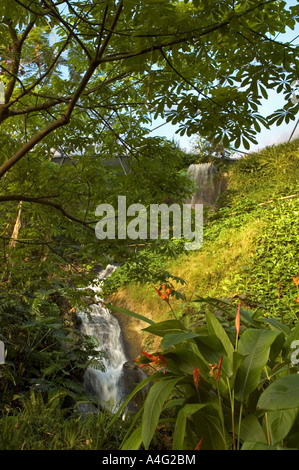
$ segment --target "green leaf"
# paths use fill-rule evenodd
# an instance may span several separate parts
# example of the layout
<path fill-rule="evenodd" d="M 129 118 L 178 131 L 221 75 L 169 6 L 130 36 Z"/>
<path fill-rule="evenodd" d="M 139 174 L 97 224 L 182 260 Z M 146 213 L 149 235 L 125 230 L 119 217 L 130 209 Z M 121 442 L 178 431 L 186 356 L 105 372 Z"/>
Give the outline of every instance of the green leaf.
<path fill-rule="evenodd" d="M 139 450 L 140 447 L 142 443 L 142 439 L 141 430 L 142 426 L 140 424 L 132 433 L 124 443 L 121 448 L 121 450 Z"/>
<path fill-rule="evenodd" d="M 203 380 L 209 382 L 209 377 L 210 368 L 207 361 L 200 352 L 196 346 L 191 350 L 178 344 L 174 350 L 166 353 L 167 365 L 168 370 L 176 374 L 193 374 L 194 368 L 200 368 L 200 375 Z"/>
<path fill-rule="evenodd" d="M 167 334 L 173 334 L 182 332 L 187 330 L 184 326 L 180 321 L 176 320 L 166 320 L 166 321 L 155 323 L 151 326 L 143 329 L 143 331 L 146 331 L 155 335 L 163 337 Z"/>
<path fill-rule="evenodd" d="M 164 351 L 174 345 L 182 343 L 182 342 L 187 341 L 194 338 L 199 336 L 198 334 L 191 332 L 182 332 L 178 333 L 166 334 L 163 338 L 161 342 L 162 351 Z"/>
<path fill-rule="evenodd" d="M 196 434 L 199 439 L 203 438 L 202 445 L 201 449 L 214 450 L 227 450 L 227 441 L 228 437 L 226 432 L 224 436 L 220 415 L 219 404 L 215 402 L 216 403 L 207 403 L 207 405 L 203 410 L 199 410 L 194 418 L 193 427 Z"/>
<path fill-rule="evenodd" d="M 281 410 L 295 408 L 299 407 L 299 374 L 290 374 L 292 375 L 284 376 L 279 378 L 266 389 L 261 395 L 257 404 L 257 408 L 265 410 Z"/>
<path fill-rule="evenodd" d="M 272 445 L 275 445 L 282 441 L 288 434 L 293 426 L 295 422 L 296 418 L 298 414 L 298 409 L 293 409 L 273 411 L 268 412 L 268 417 L 267 415 L 270 437 L 270 441 Z"/>
<path fill-rule="evenodd" d="M 215 335 L 219 338 L 222 343 L 228 357 L 231 361 L 234 350 L 234 348 L 227 334 L 222 326 L 218 320 L 215 316 L 208 312 L 207 311 L 206 316 L 206 317 L 208 329 L 210 333 Z"/>
<path fill-rule="evenodd" d="M 144 406 L 144 410 L 142 422 L 142 438 L 145 449 L 148 449 L 150 443 L 155 432 L 156 427 L 158 423 L 161 412 L 165 401 L 169 396 L 177 383 L 182 378 L 176 378 L 174 379 L 169 379 L 161 380 L 153 385 L 150 390 L 146 399 Z"/>
<path fill-rule="evenodd" d="M 272 344 L 270 350 L 269 359 L 272 365 L 273 364 L 275 363 L 275 359 L 279 356 L 282 350 L 283 346 L 285 342 L 285 335 L 282 331 L 275 339 Z"/>
<path fill-rule="evenodd" d="M 274 318 L 260 318 L 258 321 L 266 323 L 268 323 L 271 329 L 283 332 L 287 337 L 289 335 L 291 331 L 289 327 L 287 325 L 283 324 Z"/>
<path fill-rule="evenodd" d="M 181 408 L 178 414 L 176 421 L 173 437 L 173 450 L 184 450 L 184 443 L 186 427 L 186 423 L 188 418 L 201 409 L 207 405 L 203 403 L 204 404 L 188 404 Z"/>
<path fill-rule="evenodd" d="M 247 416 L 242 420 L 241 424 L 240 433 L 240 437 L 242 441 L 257 442 L 257 441 L 264 444 L 267 444 L 267 441 L 266 436 L 261 425 L 258 420 L 256 416 L 251 414 Z"/>
<path fill-rule="evenodd" d="M 156 373 L 146 378 L 136 386 L 132 392 L 128 395 L 126 399 L 118 409 L 111 420 L 107 426 L 108 430 L 114 423 L 131 400 L 136 394 L 140 390 L 144 387 L 150 382 L 156 379 L 162 378 L 162 374 L 160 373 Z"/>
<path fill-rule="evenodd" d="M 234 388 L 234 383 L 239 369 L 243 363 L 247 355 L 243 355 L 238 352 L 239 351 L 235 351 L 233 352 L 232 363 L 232 372 L 230 376 L 229 375 L 229 380 L 231 389 Z"/>
<path fill-rule="evenodd" d="M 108 309 L 111 310 L 118 312 L 116 313 L 121 313 L 130 316 L 148 323 L 152 325 L 154 322 L 146 317 L 126 309 L 110 304 L 105 304 Z"/>
<path fill-rule="evenodd" d="M 241 336 L 238 346 L 238 352 L 247 356 L 238 371 L 235 382 L 235 387 L 236 397 L 241 400 L 242 400 L 252 392 L 258 386 L 260 379 L 261 371 L 268 361 L 271 345 L 279 334 L 277 331 L 261 330 L 247 329 Z"/>
<path fill-rule="evenodd" d="M 242 446 L 241 450 L 267 450 L 271 451 L 276 450 L 298 450 L 296 449 L 289 449 L 285 447 L 277 446 L 271 446 L 258 442 L 244 442 Z"/>
<path fill-rule="evenodd" d="M 184 405 L 185 399 L 178 398 L 176 399 L 175 399 L 168 401 L 165 405 L 163 409 L 164 410 L 174 407 L 178 406 L 181 407 Z"/>

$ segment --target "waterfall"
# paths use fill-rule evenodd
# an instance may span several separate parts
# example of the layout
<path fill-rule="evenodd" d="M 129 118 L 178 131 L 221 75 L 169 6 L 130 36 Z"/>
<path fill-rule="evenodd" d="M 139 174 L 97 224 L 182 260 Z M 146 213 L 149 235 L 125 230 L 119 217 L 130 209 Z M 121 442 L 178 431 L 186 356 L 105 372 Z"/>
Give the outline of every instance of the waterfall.
<path fill-rule="evenodd" d="M 84 386 L 87 391 L 97 396 L 100 404 L 113 410 L 117 408 L 122 399 L 122 389 L 120 381 L 123 371 L 123 366 L 127 360 L 123 347 L 121 331 L 118 321 L 114 316 L 110 314 L 109 310 L 101 305 L 102 298 L 97 295 L 95 295 L 97 303 L 90 305 L 88 313 L 83 312 L 78 315 L 82 319 L 81 331 L 85 334 L 95 337 L 99 342 L 98 351 L 104 354 L 102 362 L 105 369 L 104 371 L 89 367 L 84 374 Z M 101 272 L 95 280 L 88 288 L 92 289 L 96 294 L 100 294 L 103 279 L 112 274 L 116 266 L 108 265 L 106 269 Z"/>
<path fill-rule="evenodd" d="M 224 183 L 223 178 L 219 178 L 218 172 L 216 168 L 213 164 L 209 163 L 202 164 L 191 164 L 188 169 L 187 172 L 193 181 L 197 184 L 197 188 L 192 197 L 192 199 L 187 201 L 194 208 L 195 204 L 202 204 L 205 206 L 215 206 L 219 195 L 224 189 Z"/>

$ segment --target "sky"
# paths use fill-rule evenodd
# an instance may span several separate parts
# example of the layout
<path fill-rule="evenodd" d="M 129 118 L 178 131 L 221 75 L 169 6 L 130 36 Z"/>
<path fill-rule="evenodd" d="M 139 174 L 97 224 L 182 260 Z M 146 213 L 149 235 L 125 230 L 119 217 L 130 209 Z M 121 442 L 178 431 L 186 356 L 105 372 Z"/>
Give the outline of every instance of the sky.
<path fill-rule="evenodd" d="M 292 133 L 299 116 L 297 115 L 296 120 L 292 121 L 288 124 L 282 124 L 277 127 L 275 123 L 269 130 L 263 128 L 257 136 L 258 145 L 251 144 L 250 151 L 257 151 L 267 146 L 288 141 Z M 195 137 L 180 136 L 174 132 L 180 127 L 169 124 L 161 125 L 165 122 L 161 119 L 153 121 L 151 128 L 152 130 L 152 135 L 166 137 L 170 140 L 174 139 L 179 144 L 181 148 L 191 152 L 194 147 L 194 143 Z M 286 104 L 283 94 L 277 94 L 275 90 L 269 90 L 267 100 L 263 99 L 262 101 L 262 105 L 259 110 L 263 116 L 267 116 L 277 109 L 281 108 Z M 299 34 L 299 30 L 295 31 L 288 30 L 285 34 L 280 34 L 277 38 L 277 40 L 283 41 L 291 41 Z M 287 0 L 287 6 L 297 5 L 297 0 Z M 299 136 L 299 124 L 292 138 L 293 139 Z M 293 42 L 298 44 L 298 40 Z M 240 151 L 244 150 L 241 146 Z"/>

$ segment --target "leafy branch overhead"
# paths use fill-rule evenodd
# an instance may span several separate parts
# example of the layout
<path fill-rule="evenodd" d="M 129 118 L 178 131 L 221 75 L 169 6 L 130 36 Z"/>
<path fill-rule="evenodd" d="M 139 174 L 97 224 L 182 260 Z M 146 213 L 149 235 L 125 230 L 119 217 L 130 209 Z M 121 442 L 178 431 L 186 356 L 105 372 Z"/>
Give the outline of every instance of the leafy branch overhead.
<path fill-rule="evenodd" d="M 5 145 L 11 136 L 15 142 L 15 150 L 12 154 L 4 148 L 0 169 L 1 177 L 38 146 L 58 148 L 62 134 L 57 131 L 62 127 L 69 145 L 78 148 L 84 145 L 88 135 L 93 142 L 100 142 L 103 125 L 107 120 L 113 128 L 118 127 L 130 144 L 134 136 L 129 134 L 129 125 L 125 118 L 129 111 L 133 117 L 144 120 L 150 115 L 163 116 L 173 124 L 180 123 L 180 135 L 196 133 L 239 145 L 254 141 L 260 124 L 267 126 L 269 121 L 257 111 L 260 99 L 267 96 L 267 89 L 277 90 L 286 97 L 286 106 L 271 117 L 272 122 L 294 119 L 299 106 L 290 101 L 292 93 L 291 83 L 297 79 L 297 63 L 298 47 L 294 43 L 284 44 L 273 38 L 275 34 L 284 32 L 286 27 L 294 29 L 299 15 L 298 6 L 287 9 L 285 1 L 263 2 L 255 0 L 243 2 L 211 1 L 138 1 L 122 0 L 117 3 L 108 0 L 100 3 L 93 0 L 84 2 L 43 0 L 39 2 L 24 0 L 3 0 L 0 7 L 1 23 L 1 79 L 5 85 L 5 104 L 0 105 L 1 134 Z"/>

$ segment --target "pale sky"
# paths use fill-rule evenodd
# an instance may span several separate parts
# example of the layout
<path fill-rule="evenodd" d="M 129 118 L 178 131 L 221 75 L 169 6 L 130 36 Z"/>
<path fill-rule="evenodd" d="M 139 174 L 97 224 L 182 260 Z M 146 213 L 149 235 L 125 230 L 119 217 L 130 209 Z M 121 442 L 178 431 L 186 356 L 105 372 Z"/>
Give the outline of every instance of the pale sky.
<path fill-rule="evenodd" d="M 296 120 L 292 121 L 288 124 L 283 124 L 278 127 L 274 124 L 269 131 L 268 129 L 262 128 L 261 132 L 257 137 L 258 145 L 251 144 L 250 151 L 255 151 L 269 145 L 287 141 L 290 137 L 297 121 L 299 115 L 297 115 Z M 181 148 L 188 150 L 192 150 L 192 141 L 194 141 L 194 137 L 181 136 L 175 133 L 179 126 L 173 126 L 170 124 L 166 124 L 158 129 L 152 131 L 152 135 L 167 137 L 169 140 L 174 139 L 180 144 Z M 261 114 L 268 115 L 277 109 L 282 108 L 285 104 L 285 100 L 283 94 L 277 94 L 274 90 L 269 90 L 267 100 L 263 99 L 262 101 Z M 297 31 L 290 31 L 285 34 L 277 36 L 277 40 L 283 41 L 281 40 L 289 41 L 293 40 L 299 33 L 298 28 Z M 165 122 L 161 119 L 158 119 L 152 123 L 152 129 L 154 129 Z M 298 4 L 297 0 L 287 0 L 287 7 Z M 299 124 L 292 138 L 293 139 L 299 136 Z M 298 40 L 293 42 L 298 44 Z M 244 150 L 241 146 L 239 150 Z"/>

